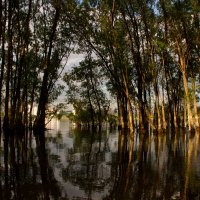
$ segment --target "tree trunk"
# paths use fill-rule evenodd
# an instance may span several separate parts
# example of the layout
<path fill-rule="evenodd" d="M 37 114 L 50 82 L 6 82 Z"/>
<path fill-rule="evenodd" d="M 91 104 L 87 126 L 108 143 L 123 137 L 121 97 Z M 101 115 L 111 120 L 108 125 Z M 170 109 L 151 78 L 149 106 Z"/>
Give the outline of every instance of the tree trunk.
<path fill-rule="evenodd" d="M 123 75 L 124 83 L 126 97 L 128 106 L 128 121 L 129 125 L 130 137 L 132 141 L 134 138 L 134 131 L 135 133 L 134 128 L 135 130 L 134 126 L 133 113 L 132 105 L 131 104 L 131 100 L 129 94 L 129 90 L 126 78 L 125 79 L 125 75 Z"/>
<path fill-rule="evenodd" d="M 101 107 L 98 95 L 97 96 L 96 85 L 93 81 L 93 76 L 94 78 L 93 72 L 91 67 L 93 66 L 89 66 L 90 76 L 90 81 L 92 85 L 92 89 L 95 96 L 96 101 L 98 108 L 98 116 L 99 130 L 101 129 L 102 121 L 102 116 Z"/>
<path fill-rule="evenodd" d="M 177 114 L 176 109 L 177 105 L 176 107 L 176 103 L 177 102 L 173 101 L 173 119 L 174 127 L 177 128 L 178 127 L 177 120 Z"/>
<path fill-rule="evenodd" d="M 183 123 L 183 127 L 186 128 L 187 126 L 187 108 L 186 101 L 186 97 L 184 97 L 184 110 Z"/>
<path fill-rule="evenodd" d="M 183 72 L 183 77 L 184 87 L 186 98 L 187 111 L 188 121 L 188 125 L 190 131 L 192 129 L 193 121 L 191 109 L 190 103 L 190 99 L 188 89 L 188 83 L 185 72 Z"/>
<path fill-rule="evenodd" d="M 123 16 L 123 18 L 126 28 L 127 29 L 131 47 L 131 52 L 133 61 L 135 64 L 136 69 L 137 73 L 137 84 L 138 94 L 137 96 L 138 98 L 139 123 L 139 128 L 142 133 L 146 128 L 147 130 L 147 117 L 145 111 L 145 104 L 143 101 L 143 85 L 144 79 L 143 81 L 144 74 L 141 56 L 140 50 L 141 48 L 139 28 L 138 23 L 136 19 L 135 13 L 133 8 L 131 4 L 130 8 L 126 2 L 125 4 L 125 8 L 130 18 L 131 26 L 130 28 L 130 25 L 124 13 L 125 12 L 122 12 Z M 131 30 L 131 29 L 133 28 L 134 29 L 133 34 Z M 135 49 L 136 46 L 136 51 Z M 135 43 L 135 47 L 134 45 Z"/>
<path fill-rule="evenodd" d="M 40 93 L 39 102 L 38 107 L 37 114 L 36 118 L 34 122 L 34 128 L 37 129 L 41 130 L 42 128 L 44 131 L 45 127 L 45 119 L 46 115 L 45 114 L 46 108 L 48 101 L 48 97 L 49 93 L 48 88 L 48 82 L 50 70 L 49 68 L 50 64 L 52 50 L 53 46 L 53 42 L 55 37 L 56 31 L 57 26 L 60 15 L 60 6 L 62 5 L 57 5 L 55 15 L 53 21 L 52 29 L 51 34 L 49 40 L 49 45 L 47 57 L 45 62 L 45 66 L 43 79 L 41 88 Z"/>
<path fill-rule="evenodd" d="M 5 61 L 5 37 L 7 16 L 7 5 L 5 0 L 4 7 L 5 5 L 4 12 L 4 23 L 1 21 L 3 21 L 2 19 L 3 9 L 2 0 L 0 2 L 0 15 L 1 13 L 0 20 L 0 30 L 1 38 L 0 36 L 1 42 L 1 52 L 2 50 L 1 59 L 2 59 L 1 62 L 1 66 L 0 83 L 0 127 L 1 129 L 2 119 L 1 117 L 2 113 L 2 91 L 4 75 Z"/>
<path fill-rule="evenodd" d="M 118 121 L 119 125 L 118 123 L 118 128 L 124 132 L 124 129 L 127 129 L 128 125 L 127 124 L 127 103 L 125 97 L 121 97 L 121 99 L 118 95 Z"/>
<path fill-rule="evenodd" d="M 191 130 L 193 125 L 193 119 L 191 109 L 189 93 L 188 87 L 188 83 L 186 69 L 186 58 L 184 54 L 183 49 L 181 49 L 180 45 L 178 40 L 176 38 L 176 44 L 179 58 L 180 62 L 180 70 L 182 74 L 183 78 L 183 82 L 184 88 L 186 99 L 187 110 L 188 122 L 188 126 L 189 130 Z"/>
<path fill-rule="evenodd" d="M 165 108 L 165 103 L 164 88 L 164 83 L 165 69 L 164 71 L 165 65 L 165 60 L 163 55 L 162 54 L 163 60 L 162 58 L 163 63 L 162 70 L 162 128 L 165 129 L 166 129 L 167 125 L 166 123 Z"/>
<path fill-rule="evenodd" d="M 154 83 L 154 88 L 155 102 L 155 107 L 156 115 L 157 119 L 156 120 L 157 124 L 156 125 L 158 131 L 162 130 L 161 129 L 161 118 L 159 106 L 159 95 L 157 85 L 157 83 Z"/>
<path fill-rule="evenodd" d="M 89 89 L 88 87 L 87 89 L 87 93 L 90 107 L 91 115 L 92 125 L 92 129 L 94 129 L 95 125 L 95 114 L 92 103 L 90 94 Z M 89 82 L 88 79 L 87 81 Z"/>
<path fill-rule="evenodd" d="M 192 87 L 193 102 L 194 113 L 195 127 L 198 128 L 199 126 L 199 120 L 197 107 L 197 103 L 195 91 L 196 91 L 195 81 L 193 73 L 192 72 L 192 76 L 193 76 L 191 81 Z"/>
<path fill-rule="evenodd" d="M 6 85 L 5 102 L 5 113 L 3 127 L 6 129 L 8 129 L 10 124 L 9 108 L 10 92 L 10 75 L 12 64 L 13 59 L 12 54 L 12 17 L 13 5 L 12 0 L 9 0 L 8 3 L 8 53 L 7 57 L 8 61 L 7 61 L 6 78 Z"/>

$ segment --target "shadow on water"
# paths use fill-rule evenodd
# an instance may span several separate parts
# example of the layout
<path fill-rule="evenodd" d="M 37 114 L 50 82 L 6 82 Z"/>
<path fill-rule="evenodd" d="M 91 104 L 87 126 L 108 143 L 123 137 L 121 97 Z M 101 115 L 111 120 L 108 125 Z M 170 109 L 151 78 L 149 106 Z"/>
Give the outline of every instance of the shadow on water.
<path fill-rule="evenodd" d="M 195 200 L 200 199 L 200 157 L 199 132 L 190 133 L 183 130 L 176 130 L 163 134 L 156 133 L 135 135 L 134 139 L 130 140 L 127 132 L 122 132 L 106 130 L 93 132 L 87 130 L 71 129 L 70 126 L 63 122 L 56 122 L 56 128 L 43 132 L 36 133 L 30 132 L 19 134 L 0 133 L 0 148 L 0 199 L 4 200 L 15 199 L 35 200 L 39 199 L 72 200 L 130 200 L 134 199 L 139 200 L 169 199 L 190 200 Z"/>

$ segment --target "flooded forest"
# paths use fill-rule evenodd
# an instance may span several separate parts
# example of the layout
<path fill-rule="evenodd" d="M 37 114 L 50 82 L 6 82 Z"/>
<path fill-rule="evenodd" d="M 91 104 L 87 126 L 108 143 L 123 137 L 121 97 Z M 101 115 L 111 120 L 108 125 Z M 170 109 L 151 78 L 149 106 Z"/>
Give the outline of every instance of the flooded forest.
<path fill-rule="evenodd" d="M 200 2 L 196 0 L 70 0 L 0 0 L 0 199 L 8 200 L 137 200 L 200 200 L 200 48 Z"/>

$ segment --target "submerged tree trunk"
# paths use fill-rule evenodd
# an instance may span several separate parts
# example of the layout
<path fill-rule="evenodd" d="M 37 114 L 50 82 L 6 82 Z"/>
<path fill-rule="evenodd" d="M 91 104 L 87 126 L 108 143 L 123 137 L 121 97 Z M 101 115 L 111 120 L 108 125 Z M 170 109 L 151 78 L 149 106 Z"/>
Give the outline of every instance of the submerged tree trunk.
<path fill-rule="evenodd" d="M 156 82 L 155 80 L 154 87 L 155 103 L 155 109 L 156 113 L 155 111 L 156 115 L 156 126 L 158 131 L 162 130 L 161 129 L 161 118 L 159 106 L 159 96 L 158 87 Z"/>
<path fill-rule="evenodd" d="M 13 5 L 12 0 L 9 0 L 8 3 L 8 51 L 7 60 L 6 77 L 6 84 L 5 101 L 5 110 L 4 123 L 3 125 L 5 129 L 8 129 L 10 124 L 10 111 L 9 107 L 10 99 L 10 75 L 12 64 L 12 59 L 13 61 L 12 54 L 12 19 Z"/>
<path fill-rule="evenodd" d="M 194 113 L 195 127 L 198 128 L 199 126 L 199 120 L 197 107 L 196 92 L 196 88 L 194 75 L 192 72 L 192 80 L 191 81 L 192 89 L 193 103 Z"/>
<path fill-rule="evenodd" d="M 188 89 L 188 83 L 185 72 L 183 72 L 183 79 L 185 92 L 186 98 L 187 113 L 188 121 L 188 125 L 190 131 L 192 129 L 193 121 L 191 109 L 190 100 Z"/>
<path fill-rule="evenodd" d="M 46 108 L 48 101 L 49 92 L 48 89 L 48 85 L 50 69 L 49 70 L 51 60 L 51 56 L 53 47 L 53 42 L 55 38 L 56 30 L 58 22 L 60 15 L 60 7 L 59 3 L 57 4 L 56 5 L 55 12 L 55 16 L 54 16 L 52 28 L 51 33 L 49 40 L 49 45 L 47 57 L 45 63 L 44 70 L 44 74 L 41 88 L 40 93 L 39 102 L 38 107 L 37 114 L 36 118 L 34 122 L 34 128 L 37 129 L 45 129 L 45 121 L 46 113 L 45 115 Z"/>
<path fill-rule="evenodd" d="M 134 124 L 133 115 L 133 111 L 132 107 L 131 100 L 129 92 L 129 90 L 126 78 L 124 77 L 126 76 L 123 76 L 124 80 L 125 93 L 126 95 L 128 110 L 128 122 L 130 134 L 131 141 L 132 140 L 134 139 L 134 131 L 135 133 L 134 128 Z"/>
<path fill-rule="evenodd" d="M 130 98 L 128 98 L 128 114 L 129 124 L 129 128 L 131 140 L 135 139 L 134 138 L 135 129 L 133 117 L 133 111 L 131 103 Z"/>
<path fill-rule="evenodd" d="M 167 125 L 166 123 L 165 108 L 165 102 L 164 87 L 164 80 L 165 72 L 164 68 L 165 62 L 164 57 L 163 55 L 163 59 L 162 74 L 162 128 L 165 129 L 166 129 Z"/>
<path fill-rule="evenodd" d="M 128 125 L 127 118 L 127 101 L 125 97 L 118 97 L 120 96 L 117 97 L 118 101 L 118 126 L 119 130 L 123 130 L 127 129 Z"/>
<path fill-rule="evenodd" d="M 0 127 L 1 129 L 2 115 L 1 117 L 2 113 L 2 95 L 3 81 L 4 77 L 5 61 L 5 33 L 6 29 L 7 13 L 7 5 L 5 0 L 4 5 L 4 11 L 3 8 L 2 0 L 0 2 L 0 32 L 1 36 L 0 34 L 1 46 L 1 66 L 0 83 Z M 4 24 L 2 18 L 4 12 Z"/>

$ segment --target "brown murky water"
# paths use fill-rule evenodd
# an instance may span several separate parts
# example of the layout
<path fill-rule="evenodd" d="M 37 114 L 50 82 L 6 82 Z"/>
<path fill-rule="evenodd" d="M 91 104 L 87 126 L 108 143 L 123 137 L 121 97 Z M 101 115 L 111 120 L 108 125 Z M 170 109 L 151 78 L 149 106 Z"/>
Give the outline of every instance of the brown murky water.
<path fill-rule="evenodd" d="M 191 134 L 179 131 L 175 134 L 164 134 L 157 136 L 152 134 L 148 136 L 135 136 L 132 154 L 129 151 L 126 141 L 123 143 L 118 142 L 118 138 L 122 136 L 116 131 L 112 131 L 107 130 L 100 133 L 87 131 L 73 130 L 68 121 L 61 121 L 53 120 L 49 126 L 50 130 L 45 133 L 45 137 L 41 136 L 37 136 L 30 132 L 24 135 L 6 137 L 3 133 L 1 134 L 0 153 L 0 199 L 5 200 L 13 199 L 38 200 L 46 199 L 63 200 L 144 200 L 170 200 L 174 199 L 187 200 L 200 200 L 200 137 L 199 133 L 195 133 Z"/>

